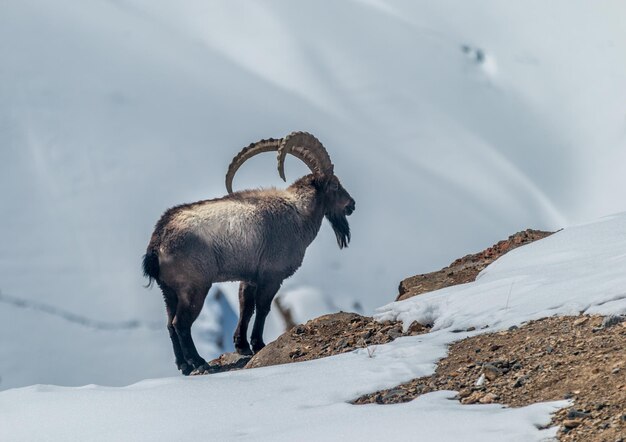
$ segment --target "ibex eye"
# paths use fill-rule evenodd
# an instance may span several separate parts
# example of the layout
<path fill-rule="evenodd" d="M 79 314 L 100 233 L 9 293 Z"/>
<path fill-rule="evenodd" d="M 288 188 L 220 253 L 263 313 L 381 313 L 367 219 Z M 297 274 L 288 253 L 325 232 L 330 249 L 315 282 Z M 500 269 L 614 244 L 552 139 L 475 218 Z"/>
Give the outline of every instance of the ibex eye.
<path fill-rule="evenodd" d="M 330 185 L 330 189 L 334 191 L 338 190 L 339 187 L 337 183 L 331 183 Z"/>

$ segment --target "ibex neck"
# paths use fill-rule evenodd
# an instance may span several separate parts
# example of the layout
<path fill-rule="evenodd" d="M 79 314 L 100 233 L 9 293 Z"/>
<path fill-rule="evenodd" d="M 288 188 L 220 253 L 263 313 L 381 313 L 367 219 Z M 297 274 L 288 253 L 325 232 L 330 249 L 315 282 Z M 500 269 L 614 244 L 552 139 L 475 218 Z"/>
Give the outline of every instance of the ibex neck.
<path fill-rule="evenodd" d="M 294 195 L 296 200 L 295 204 L 302 217 L 304 233 L 309 241 L 313 240 L 319 231 L 325 212 L 323 201 L 323 196 L 316 185 L 313 175 L 308 175 L 301 178 L 288 187 L 287 191 Z"/>

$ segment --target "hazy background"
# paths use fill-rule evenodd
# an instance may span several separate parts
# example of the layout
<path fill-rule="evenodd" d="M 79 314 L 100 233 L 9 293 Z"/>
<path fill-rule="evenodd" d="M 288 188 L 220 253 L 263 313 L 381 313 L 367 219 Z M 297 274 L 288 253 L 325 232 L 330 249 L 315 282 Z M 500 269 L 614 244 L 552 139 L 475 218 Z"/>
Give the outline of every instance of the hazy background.
<path fill-rule="evenodd" d="M 458 257 L 481 249 L 524 228 L 554 229 L 625 210 L 626 116 L 626 7 L 623 2 L 541 1 L 524 2 L 379 0 L 319 2 L 249 1 L 61 0 L 56 2 L 3 0 L 0 7 L 0 389 L 41 382 L 75 385 L 87 383 L 122 384 L 149 377 L 175 374 L 160 292 L 145 290 L 139 264 L 156 220 L 168 206 L 224 195 L 224 174 L 233 155 L 250 142 L 299 130 L 311 131 L 327 146 L 339 177 L 358 203 L 351 220 L 353 243 L 340 252 L 326 223 L 297 274 L 285 283 L 283 292 L 300 320 L 359 303 L 366 314 L 394 299 L 399 281 L 406 276 L 438 269 Z M 274 155 L 268 154 L 246 163 L 236 178 L 235 187 L 284 186 L 276 172 Z M 231 334 L 216 317 L 228 314 L 216 304 L 209 307 L 201 322 L 218 334 Z M 292 157 L 285 168 L 290 182 L 308 171 Z M 274 317 L 265 337 L 274 338 L 282 326 Z M 231 306 L 235 285 L 224 286 Z M 205 353 L 220 351 L 208 341 L 204 343 Z"/>

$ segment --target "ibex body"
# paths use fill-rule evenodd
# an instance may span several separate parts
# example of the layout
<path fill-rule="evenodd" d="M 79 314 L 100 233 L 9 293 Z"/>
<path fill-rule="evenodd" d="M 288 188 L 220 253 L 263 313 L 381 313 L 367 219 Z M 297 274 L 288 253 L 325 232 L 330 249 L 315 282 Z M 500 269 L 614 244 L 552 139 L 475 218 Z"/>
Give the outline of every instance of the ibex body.
<path fill-rule="evenodd" d="M 292 275 L 301 265 L 306 249 L 316 236 L 324 216 L 330 221 L 340 247 L 348 246 L 350 231 L 346 217 L 354 211 L 355 203 L 333 172 L 333 166 L 325 149 L 314 136 L 301 132 L 295 132 L 280 140 L 264 140 L 246 147 L 233 159 L 226 177 L 226 186 L 230 194 L 222 198 L 181 205 L 166 211 L 157 224 L 144 257 L 144 274 L 158 283 L 165 299 L 169 330 L 178 368 L 186 375 L 194 369 L 206 369 L 205 360 L 197 354 L 190 332 L 191 326 L 199 314 L 211 285 L 216 282 L 241 281 L 239 292 L 240 316 L 234 336 L 235 349 L 242 354 L 252 354 L 247 338 L 247 326 L 256 308 L 256 316 L 251 336 L 252 351 L 257 352 L 264 346 L 262 335 L 265 321 L 273 299 L 284 279 Z M 285 190 L 267 189 L 232 192 L 232 182 L 235 172 L 246 160 L 259 153 L 278 150 L 279 173 L 284 180 L 283 164 L 286 154 L 290 153 L 305 162 L 313 173 L 299 179 Z"/>

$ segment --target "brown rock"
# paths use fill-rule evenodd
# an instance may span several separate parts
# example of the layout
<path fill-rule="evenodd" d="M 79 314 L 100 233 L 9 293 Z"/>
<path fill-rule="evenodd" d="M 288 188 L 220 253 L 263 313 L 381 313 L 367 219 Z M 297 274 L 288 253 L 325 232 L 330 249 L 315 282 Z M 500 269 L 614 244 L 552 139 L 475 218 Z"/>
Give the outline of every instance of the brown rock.
<path fill-rule="evenodd" d="M 245 368 L 250 368 L 304 361 L 352 351 L 358 348 L 369 347 L 386 343 L 398 337 L 423 333 L 429 330 L 416 322 L 410 325 L 408 332 L 403 332 L 402 324 L 398 322 L 379 322 L 370 317 L 366 317 L 355 313 L 338 312 L 333 314 L 325 315 L 294 327 L 269 344 L 251 358 Z"/>
<path fill-rule="evenodd" d="M 461 400 L 462 405 L 463 404 L 474 404 L 478 402 L 483 397 L 483 393 L 478 391 L 476 391 Z"/>
<path fill-rule="evenodd" d="M 409 326 L 408 331 L 411 335 L 423 333 L 423 332 L 428 329 L 423 325 L 415 321 Z"/>
<path fill-rule="evenodd" d="M 457 398 L 463 399 L 471 395 L 472 393 L 473 392 L 469 389 L 464 389 L 460 390 L 457 396 L 459 397 Z"/>
<path fill-rule="evenodd" d="M 529 229 L 517 233 L 489 248 L 479 253 L 466 256 L 455 261 L 447 267 L 435 272 L 413 276 L 402 281 L 399 286 L 399 293 L 396 300 L 403 300 L 424 293 L 455 285 L 474 281 L 477 275 L 488 265 L 509 251 L 521 246 L 546 237 L 553 233 Z"/>
<path fill-rule="evenodd" d="M 589 318 L 588 316 L 584 316 L 574 321 L 573 324 L 575 326 L 579 326 L 585 323 L 589 320 Z"/>
<path fill-rule="evenodd" d="M 484 372 L 486 378 L 490 381 L 494 381 L 494 380 L 502 375 L 502 371 L 493 365 L 489 364 L 485 364 L 483 367 L 483 374 Z"/>
<path fill-rule="evenodd" d="M 482 404 L 490 404 L 497 401 L 500 398 L 494 393 L 488 393 L 486 394 L 478 401 Z"/>
<path fill-rule="evenodd" d="M 192 373 L 193 375 L 202 374 L 207 374 L 242 369 L 250 360 L 252 356 L 237 354 L 239 353 L 225 353 L 207 363 L 204 370 L 196 370 Z"/>
<path fill-rule="evenodd" d="M 565 428 L 569 428 L 569 429 L 578 427 L 582 422 L 582 420 L 578 419 L 567 419 L 562 422 L 562 423 Z"/>

